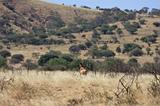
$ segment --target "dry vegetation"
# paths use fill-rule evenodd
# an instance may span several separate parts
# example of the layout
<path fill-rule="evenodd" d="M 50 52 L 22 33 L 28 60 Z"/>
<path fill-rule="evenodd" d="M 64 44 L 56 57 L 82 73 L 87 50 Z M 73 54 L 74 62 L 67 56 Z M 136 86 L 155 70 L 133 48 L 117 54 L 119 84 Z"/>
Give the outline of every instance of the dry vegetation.
<path fill-rule="evenodd" d="M 159 106 L 160 104 L 159 95 L 153 96 L 151 92 L 147 89 L 151 89 L 151 81 L 155 78 L 150 75 L 140 75 L 138 81 L 137 79 L 129 89 L 129 93 L 124 92 L 119 98 L 114 94 L 122 87 L 117 88 L 119 80 L 124 74 L 120 74 L 114 75 L 108 74 L 105 76 L 101 74 L 97 73 L 97 75 L 90 73 L 86 76 L 81 76 L 76 72 L 62 72 L 58 71 L 54 72 L 40 72 L 34 71 L 27 73 L 25 70 L 21 73 L 17 71 L 13 73 L 9 72 L 1 72 L 1 80 L 0 87 L 4 86 L 2 87 L 5 89 L 1 89 L 0 96 L 1 97 L 0 104 L 2 106 L 39 106 L 78 106 L 94 106 L 92 105 L 107 106 L 105 105 L 112 106 L 118 105 L 125 106 L 135 105 L 148 106 L 152 106 L 150 105 Z M 129 82 L 132 77 L 131 75 L 125 78 L 126 82 Z M 158 90 L 154 90 L 155 93 L 158 93 Z M 7 80 L 11 78 L 15 80 Z"/>
<path fill-rule="evenodd" d="M 8 0 L 11 2 L 4 4 L 5 0 L 1 3 L 0 1 L 0 20 L 2 25 L 0 31 L 0 42 L 0 53 L 1 51 L 0 60 L 1 65 L 0 74 L 0 106 L 98 106 L 132 106 L 130 105 L 139 106 L 160 106 L 160 75 L 159 71 L 160 47 L 160 27 L 155 27 L 154 22 L 160 22 L 160 16 L 154 16 L 147 14 L 142 14 L 136 13 L 134 19 L 127 19 L 127 22 L 139 23 L 140 19 L 144 19 L 146 23 L 140 25 L 136 32 L 137 34 L 129 32 L 122 21 L 115 21 L 107 15 L 105 21 L 109 18 L 112 23 L 103 23 L 99 26 L 95 26 L 95 28 L 90 28 L 94 19 L 98 19 L 97 16 L 103 16 L 103 11 L 97 9 L 97 10 L 82 8 L 74 6 L 70 6 L 51 4 L 37 0 Z M 130 52 L 126 53 L 122 51 L 126 43 L 133 43 L 139 45 L 142 49 L 143 55 L 139 56 L 131 56 Z M 104 56 L 93 58 L 94 46 L 97 46 L 98 50 L 105 51 L 111 50 L 116 54 L 110 58 Z M 92 45 L 92 46 L 83 50 L 81 50 L 77 53 L 72 53 L 70 47 L 74 45 L 84 44 L 89 41 Z M 94 60 L 92 61 L 80 61 L 87 65 L 83 67 L 90 71 L 87 76 L 81 76 L 77 71 L 79 67 L 79 63 L 78 59 L 87 60 Z M 156 42 L 152 43 L 148 41 L 146 43 L 140 38 L 156 34 Z M 102 29 L 105 24 L 109 25 L 108 29 L 115 25 L 118 27 L 112 31 L 114 33 L 103 33 Z M 76 26 L 83 26 L 83 31 L 74 32 Z M 128 64 L 127 61 L 134 58 L 137 60 L 136 64 Z M 101 64 L 101 61 L 111 59 L 112 67 L 109 67 L 107 61 L 102 62 L 107 64 Z M 52 23 L 52 28 L 46 26 L 54 20 L 59 20 L 54 22 L 57 24 Z M 54 69 L 62 65 L 66 66 L 61 68 L 64 71 L 55 71 L 60 69 Z M 152 75 L 147 74 L 139 75 L 144 67 L 145 73 L 151 73 Z M 54 43 L 54 40 L 60 40 L 65 42 L 63 43 Z M 119 28 L 122 30 L 123 34 L 118 34 L 117 30 Z M 71 54 L 67 59 L 63 57 L 65 54 Z M 48 60 L 46 62 L 40 61 L 41 57 Z M 148 46 L 150 49 L 151 55 L 146 51 Z M 117 73 L 108 73 L 111 72 L 124 72 L 127 74 Z M 114 42 L 113 36 L 117 38 L 118 42 Z M 117 47 L 120 47 L 121 51 L 117 53 Z M 97 32 L 96 37 L 93 37 L 95 30 Z M 127 64 L 124 64 L 119 60 L 116 59 L 121 59 Z M 150 61 L 150 64 L 146 64 L 143 68 L 143 64 Z M 107 48 L 100 48 L 106 44 L 107 44 Z M 52 53 L 43 57 L 48 52 Z M 77 18 L 80 22 L 76 24 Z M 52 43 L 45 43 L 50 41 L 52 39 Z M 45 31 L 40 32 L 44 27 Z M 98 35 L 102 39 L 96 38 Z M 21 61 L 16 63 L 16 60 L 20 60 Z M 7 39 L 8 43 L 4 43 Z M 32 39 L 32 43 L 28 42 Z M 118 10 L 119 12 L 123 13 L 122 11 Z M 57 25 L 62 24 L 60 27 Z M 96 75 L 93 71 L 97 72 Z M 41 42 L 38 44 L 35 42 Z M 113 65 L 115 61 L 116 65 Z M 44 63 L 41 66 L 40 63 Z M 105 65 L 108 67 L 102 67 Z M 50 70 L 50 73 L 46 70 Z M 52 54 L 54 57 L 50 56 Z M 27 60 L 32 60 L 28 62 Z M 73 35 L 74 39 L 71 35 Z M 22 59 L 18 57 L 22 57 Z"/>

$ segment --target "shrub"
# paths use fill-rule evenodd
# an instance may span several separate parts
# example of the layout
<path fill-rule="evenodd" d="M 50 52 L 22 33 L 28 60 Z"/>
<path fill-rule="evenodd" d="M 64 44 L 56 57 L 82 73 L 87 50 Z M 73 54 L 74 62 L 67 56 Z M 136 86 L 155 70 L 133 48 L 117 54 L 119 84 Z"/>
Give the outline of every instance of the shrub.
<path fill-rule="evenodd" d="M 93 71 L 95 67 L 95 62 L 93 60 L 89 60 L 85 59 L 87 60 L 82 60 L 82 62 L 81 62 L 83 66 L 84 67 L 89 70 L 92 70 Z"/>
<path fill-rule="evenodd" d="M 99 48 L 102 50 L 106 50 L 108 48 L 107 44 L 105 44 Z"/>
<path fill-rule="evenodd" d="M 132 33 L 130 34 L 135 34 L 135 32 L 139 29 L 137 28 L 141 28 L 140 27 L 139 23 L 135 22 L 134 22 L 131 24 L 130 22 L 126 22 L 125 21 L 124 26 L 128 32 Z"/>
<path fill-rule="evenodd" d="M 65 60 L 61 58 L 53 58 L 55 59 L 50 59 L 47 63 L 46 65 L 48 70 L 66 70 L 67 68 L 68 62 Z"/>
<path fill-rule="evenodd" d="M 152 49 L 148 47 L 146 48 L 147 54 L 148 55 L 149 55 L 151 50 Z"/>
<path fill-rule="evenodd" d="M 32 60 L 27 59 L 23 65 L 23 66 L 27 68 L 27 70 L 31 70 L 39 68 L 38 67 L 38 65 L 32 62 Z"/>
<path fill-rule="evenodd" d="M 70 54 L 62 54 L 60 57 L 68 62 L 72 62 L 74 59 L 75 58 L 74 55 Z"/>
<path fill-rule="evenodd" d="M 129 61 L 127 63 L 130 67 L 139 68 L 140 64 L 139 64 L 137 59 L 133 58 L 129 59 Z"/>
<path fill-rule="evenodd" d="M 12 56 L 11 55 L 11 53 L 10 52 L 6 50 L 2 50 L 1 52 L 0 50 L 0 55 L 4 57 L 4 58 Z"/>
<path fill-rule="evenodd" d="M 101 38 L 99 33 L 95 30 L 93 30 L 92 37 L 93 38 L 100 39 Z"/>
<path fill-rule="evenodd" d="M 106 59 L 103 63 L 102 61 L 100 68 L 101 67 L 102 72 L 106 72 L 104 73 L 111 72 L 126 72 L 127 70 L 126 69 L 126 65 L 122 60 L 115 58 L 110 58 Z"/>
<path fill-rule="evenodd" d="M 145 19 L 141 19 L 140 21 L 139 19 L 139 23 L 143 25 L 145 25 L 146 20 Z"/>
<path fill-rule="evenodd" d="M 78 45 L 81 50 L 87 50 L 87 48 L 85 44 L 80 44 Z"/>
<path fill-rule="evenodd" d="M 114 57 L 115 55 L 115 54 L 113 51 L 109 50 L 99 50 L 97 56 L 100 57 Z"/>
<path fill-rule="evenodd" d="M 69 65 L 68 63 L 68 68 L 71 70 L 75 69 L 73 70 L 78 70 L 79 68 L 79 64 L 80 66 L 81 60 L 79 59 L 75 59 L 71 62 L 70 63 Z"/>
<path fill-rule="evenodd" d="M 145 73 L 156 74 L 160 75 L 160 69 L 159 71 L 160 67 L 160 63 L 158 62 L 156 63 L 147 63 L 143 64 L 142 70 L 144 74 Z"/>
<path fill-rule="evenodd" d="M 58 58 L 61 53 L 54 51 L 50 51 L 50 52 L 43 55 L 42 55 L 38 61 L 38 63 L 40 66 L 44 66 L 50 59 Z"/>
<path fill-rule="evenodd" d="M 0 55 L 0 67 L 2 67 L 6 65 L 6 61 L 4 57 Z"/>
<path fill-rule="evenodd" d="M 113 34 L 113 31 L 112 33 L 113 29 L 113 28 L 108 25 L 102 25 L 101 28 L 101 33 L 104 34 Z"/>
<path fill-rule="evenodd" d="M 130 54 L 132 55 L 130 56 L 142 56 L 143 55 L 143 51 L 139 48 L 136 48 L 132 50 Z"/>
<path fill-rule="evenodd" d="M 67 39 L 75 39 L 76 38 L 73 34 L 69 33 L 63 36 Z"/>
<path fill-rule="evenodd" d="M 70 52 L 73 53 L 79 53 L 81 49 L 78 45 L 72 45 L 69 49 Z"/>
<path fill-rule="evenodd" d="M 88 42 L 85 42 L 86 47 L 89 48 L 92 46 L 92 42 L 90 41 L 86 41 Z"/>
<path fill-rule="evenodd" d="M 15 64 L 19 63 L 24 60 L 24 56 L 21 54 L 14 54 L 11 58 L 11 63 Z"/>
<path fill-rule="evenodd" d="M 154 22 L 153 25 L 157 27 L 160 27 L 160 22 Z"/>
<path fill-rule="evenodd" d="M 155 39 L 157 38 L 152 35 L 149 36 L 143 37 L 142 36 L 141 41 L 148 43 L 151 42 L 151 43 L 155 43 L 157 39 Z"/>
<path fill-rule="evenodd" d="M 123 33 L 122 29 L 120 28 L 119 27 L 116 31 L 119 35 Z"/>
<path fill-rule="evenodd" d="M 116 49 L 117 54 L 118 53 L 121 53 L 121 48 L 118 46 Z"/>
<path fill-rule="evenodd" d="M 139 45 L 132 43 L 128 43 L 123 45 L 124 47 L 123 52 L 126 53 L 124 52 L 129 52 L 136 48 L 142 49 L 141 48 Z"/>

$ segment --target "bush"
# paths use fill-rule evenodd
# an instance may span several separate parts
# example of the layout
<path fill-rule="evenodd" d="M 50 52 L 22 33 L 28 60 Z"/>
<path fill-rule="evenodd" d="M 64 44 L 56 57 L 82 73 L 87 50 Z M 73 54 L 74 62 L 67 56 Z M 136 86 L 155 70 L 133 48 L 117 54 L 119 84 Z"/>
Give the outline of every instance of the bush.
<path fill-rule="evenodd" d="M 143 73 L 149 73 L 155 75 L 153 74 L 157 74 L 160 75 L 160 69 L 159 71 L 160 67 L 160 63 L 158 62 L 156 63 L 147 63 L 143 64 L 143 65 L 142 69 Z"/>
<path fill-rule="evenodd" d="M 142 56 L 143 55 L 143 51 L 139 48 L 136 48 L 132 50 L 130 54 L 132 55 L 130 56 Z"/>
<path fill-rule="evenodd" d="M 68 69 L 72 70 L 75 69 L 73 70 L 78 70 L 79 68 L 79 64 L 80 66 L 81 60 L 79 59 L 75 59 L 71 62 L 70 63 L 69 65 L 68 63 Z"/>
<path fill-rule="evenodd" d="M 50 59 L 58 58 L 61 53 L 59 52 L 54 51 L 50 51 L 50 52 L 43 55 L 42 55 L 38 61 L 38 63 L 40 66 L 44 66 Z"/>
<path fill-rule="evenodd" d="M 53 58 L 55 59 L 50 59 L 47 63 L 46 65 L 48 70 L 66 70 L 67 68 L 68 62 L 65 60 L 61 58 Z"/>
<path fill-rule="evenodd" d="M 149 55 L 151 50 L 152 49 L 148 47 L 146 48 L 147 54 L 148 55 Z"/>
<path fill-rule="evenodd" d="M 74 55 L 70 54 L 62 54 L 60 57 L 68 62 L 72 62 L 74 59 L 75 58 Z"/>
<path fill-rule="evenodd" d="M 24 56 L 21 54 L 14 54 L 11 58 L 11 63 L 16 64 L 17 64 L 24 60 Z"/>
<path fill-rule="evenodd" d="M 119 35 L 123 33 L 122 29 L 120 28 L 119 27 L 116 31 Z"/>
<path fill-rule="evenodd" d="M 140 24 L 145 25 L 146 20 L 145 19 L 141 19 L 140 21 L 139 19 Z"/>
<path fill-rule="evenodd" d="M 101 38 L 99 33 L 95 30 L 93 30 L 92 37 L 93 38 L 100 39 Z"/>
<path fill-rule="evenodd" d="M 100 68 L 102 71 L 103 72 L 107 73 L 108 72 L 127 72 L 127 68 L 125 63 L 121 60 L 116 58 L 110 58 L 106 59 L 103 63 L 102 61 Z"/>
<path fill-rule="evenodd" d="M 113 28 L 111 26 L 107 25 L 102 25 L 101 28 L 101 33 L 104 34 L 113 34 Z"/>
<path fill-rule="evenodd" d="M 135 49 L 136 48 L 142 49 L 141 48 L 139 45 L 132 43 L 128 43 L 123 45 L 124 47 L 123 52 L 126 53 L 124 52 L 129 52 Z"/>
<path fill-rule="evenodd" d="M 92 46 L 92 42 L 90 41 L 86 41 L 88 42 L 85 42 L 86 47 L 89 48 Z"/>
<path fill-rule="evenodd" d="M 4 58 L 12 56 L 11 55 L 11 53 L 10 52 L 6 50 L 2 50 L 1 52 L 0 50 L 0 55 L 4 57 Z"/>
<path fill-rule="evenodd" d="M 70 52 L 73 53 L 79 53 L 81 49 L 78 45 L 72 45 L 69 49 Z"/>
<path fill-rule="evenodd" d="M 105 44 L 99 48 L 102 50 L 106 50 L 108 48 L 107 44 Z"/>
<path fill-rule="evenodd" d="M 147 43 L 152 42 L 150 43 L 155 43 L 157 39 L 156 38 L 155 36 L 151 35 L 150 36 L 142 37 L 141 40 L 142 41 Z"/>
<path fill-rule="evenodd" d="M 125 21 L 124 26 L 128 32 L 132 33 L 130 34 L 135 34 L 135 32 L 139 29 L 137 28 L 141 28 L 140 27 L 139 23 L 135 22 L 134 22 L 131 24 L 130 22 L 126 22 Z"/>
<path fill-rule="evenodd" d="M 78 45 L 81 50 L 87 50 L 87 48 L 85 44 L 80 44 Z"/>
<path fill-rule="evenodd" d="M 28 69 L 26 70 L 31 70 L 39 68 L 38 67 L 38 65 L 32 62 L 32 60 L 27 59 L 25 63 L 22 65 Z"/>
<path fill-rule="evenodd" d="M 160 27 L 160 22 L 154 22 L 153 25 L 157 27 Z"/>
<path fill-rule="evenodd" d="M 2 67 L 6 65 L 6 61 L 4 57 L 0 55 L 0 67 Z"/>
<path fill-rule="evenodd" d="M 131 68 L 132 67 L 138 68 L 140 65 L 138 62 L 138 60 L 134 58 L 130 58 L 132 59 L 129 59 L 128 64 Z"/>
<path fill-rule="evenodd" d="M 109 50 L 96 50 L 98 51 L 94 51 L 93 55 L 97 57 L 114 57 L 115 55 L 115 53 L 113 51 Z"/>
<path fill-rule="evenodd" d="M 94 61 L 93 60 L 89 60 L 85 59 L 87 60 L 82 60 L 82 62 L 81 62 L 83 67 L 87 68 L 86 69 L 94 71 L 93 70 L 95 69 L 96 65 Z"/>
<path fill-rule="evenodd" d="M 117 47 L 116 50 L 117 53 L 121 53 L 121 48 L 119 47 Z"/>

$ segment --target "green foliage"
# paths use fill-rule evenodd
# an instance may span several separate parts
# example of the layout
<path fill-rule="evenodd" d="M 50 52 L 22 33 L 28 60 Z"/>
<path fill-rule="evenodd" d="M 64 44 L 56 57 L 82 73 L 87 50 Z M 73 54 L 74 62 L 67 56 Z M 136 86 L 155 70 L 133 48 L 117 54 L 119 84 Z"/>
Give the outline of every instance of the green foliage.
<path fill-rule="evenodd" d="M 37 36 L 41 36 L 46 35 L 46 31 L 44 27 L 40 26 L 36 26 L 32 28 L 33 32 L 33 34 Z"/>
<path fill-rule="evenodd" d="M 79 59 L 75 59 L 71 62 L 70 63 L 69 65 L 68 63 L 68 69 L 72 70 L 76 70 L 79 69 L 79 64 L 80 66 L 81 60 Z"/>
<path fill-rule="evenodd" d="M 61 53 L 54 51 L 50 51 L 50 52 L 43 55 L 42 55 L 38 61 L 38 63 L 40 66 L 44 66 L 50 59 L 58 58 Z"/>
<path fill-rule="evenodd" d="M 115 55 L 115 53 L 113 51 L 109 50 L 99 50 L 96 48 L 92 48 L 90 51 L 91 56 L 94 57 L 99 57 L 97 58 L 106 57 L 114 57 Z"/>
<path fill-rule="evenodd" d="M 119 27 L 116 31 L 119 35 L 123 33 L 122 29 L 120 28 Z"/>
<path fill-rule="evenodd" d="M 154 22 L 153 25 L 157 27 L 160 27 L 160 22 Z"/>
<path fill-rule="evenodd" d="M 92 42 L 90 41 L 86 41 L 88 42 L 85 42 L 86 47 L 89 48 L 92 46 Z"/>
<path fill-rule="evenodd" d="M 152 49 L 148 47 L 146 48 L 147 54 L 148 55 L 149 55 L 151 50 Z"/>
<path fill-rule="evenodd" d="M 49 70 L 66 70 L 67 68 L 68 63 L 65 59 L 59 58 L 53 58 L 55 59 L 50 59 L 47 63 L 47 65 L 46 65 Z"/>
<path fill-rule="evenodd" d="M 49 30 L 51 30 L 63 27 L 64 25 L 65 27 L 65 24 L 58 13 L 56 12 L 51 12 L 50 17 L 49 15 L 46 19 L 46 23 L 44 24 L 46 24 L 46 28 Z"/>
<path fill-rule="evenodd" d="M 11 59 L 11 63 L 15 64 L 19 63 L 24 60 L 24 56 L 21 54 L 15 54 L 13 55 L 12 55 Z"/>
<path fill-rule="evenodd" d="M 93 30 L 92 38 L 100 39 L 101 38 L 99 33 L 95 30 Z"/>
<path fill-rule="evenodd" d="M 75 56 L 71 54 L 61 54 L 60 57 L 68 62 L 72 62 L 75 58 Z"/>
<path fill-rule="evenodd" d="M 11 53 L 10 52 L 6 50 L 2 50 L 1 52 L 0 50 L 0 55 L 5 58 L 8 57 L 12 56 L 11 55 Z"/>
<path fill-rule="evenodd" d="M 113 30 L 114 30 L 111 26 L 107 25 L 102 25 L 100 31 L 101 29 L 101 33 L 104 34 L 113 34 Z"/>
<path fill-rule="evenodd" d="M 138 63 L 138 60 L 134 58 L 133 58 L 129 59 L 130 60 L 126 63 L 131 67 L 137 68 L 141 65 Z"/>
<path fill-rule="evenodd" d="M 101 70 L 106 73 L 109 72 L 126 72 L 126 66 L 124 62 L 122 60 L 114 58 L 109 58 L 107 59 L 103 62 L 101 64 Z"/>
<path fill-rule="evenodd" d="M 72 53 L 79 53 L 81 49 L 78 45 L 73 45 L 69 47 L 69 51 Z"/>
<path fill-rule="evenodd" d="M 115 8 L 109 9 L 100 9 L 103 10 L 101 15 L 97 16 L 97 17 L 94 22 L 97 24 L 95 25 L 99 25 L 111 23 L 119 21 L 127 21 L 131 19 L 135 19 L 136 15 L 134 12 L 131 12 L 127 13 L 123 11 L 116 7 Z"/>
<path fill-rule="evenodd" d="M 131 34 L 135 34 L 135 32 L 139 29 L 137 28 L 141 28 L 140 27 L 139 23 L 135 22 L 131 23 L 127 21 L 128 22 L 126 22 L 123 24 L 127 31 L 131 33 Z"/>
<path fill-rule="evenodd" d="M 87 60 L 82 60 L 82 62 L 81 62 L 83 66 L 84 67 L 89 70 L 95 70 L 93 69 L 97 66 L 94 65 L 96 65 L 94 61 L 92 60 L 85 59 Z"/>
<path fill-rule="evenodd" d="M 140 24 L 145 25 L 146 20 L 144 19 L 140 19 L 139 22 Z"/>
<path fill-rule="evenodd" d="M 0 55 L 0 67 L 2 67 L 6 65 L 6 61 L 5 58 Z"/>
<path fill-rule="evenodd" d="M 136 48 L 134 49 L 130 52 L 131 56 L 142 56 L 143 55 L 143 51 L 139 48 Z"/>
<path fill-rule="evenodd" d="M 102 50 L 104 50 L 108 49 L 108 48 L 107 44 L 105 44 L 99 48 Z"/>
<path fill-rule="evenodd" d="M 127 43 L 127 44 L 122 45 L 124 46 L 123 52 L 126 53 L 124 52 L 129 52 L 135 49 L 136 48 L 142 49 L 141 48 L 138 44 L 131 43 Z"/>
<path fill-rule="evenodd" d="M 150 35 L 151 36 L 142 37 L 141 40 L 142 41 L 147 43 L 151 42 L 149 43 L 155 43 L 157 39 L 156 38 L 154 35 Z"/>
<path fill-rule="evenodd" d="M 27 70 L 31 70 L 39 68 L 38 67 L 38 65 L 37 64 L 32 62 L 32 60 L 28 59 L 27 59 L 23 65 L 23 66 L 27 68 Z"/>
<path fill-rule="evenodd" d="M 122 51 L 120 47 L 118 46 L 116 49 L 117 54 L 118 53 L 122 53 L 120 52 Z"/>

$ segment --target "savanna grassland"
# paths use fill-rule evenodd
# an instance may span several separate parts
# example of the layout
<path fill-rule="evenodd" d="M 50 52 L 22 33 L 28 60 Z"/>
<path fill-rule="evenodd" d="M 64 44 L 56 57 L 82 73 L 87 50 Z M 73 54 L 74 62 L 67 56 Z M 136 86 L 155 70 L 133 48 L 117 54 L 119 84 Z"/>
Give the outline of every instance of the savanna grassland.
<path fill-rule="evenodd" d="M 80 7 L 75 4 L 72 6 L 53 4 L 38 0 L 0 0 L 0 81 L 0 106 L 133 106 L 160 106 L 160 23 L 160 9 L 150 9 L 146 6 L 139 10 L 122 10 L 116 7 L 112 8 L 102 8 L 98 6 L 94 9 L 87 6 L 82 6 Z M 80 65 L 89 73 L 85 76 L 79 74 Z"/>
<path fill-rule="evenodd" d="M 27 73 L 24 69 L 22 73 L 18 72 L 13 73 L 11 72 L 1 72 L 1 76 L 3 76 L 5 76 L 4 83 L 1 77 L 1 88 L 3 84 L 4 89 L 0 93 L 1 98 L 0 103 L 1 106 L 57 106 L 120 106 L 132 106 L 130 105 L 139 106 L 160 106 L 159 96 L 154 96 L 149 91 L 153 86 L 150 82 L 155 78 L 150 75 L 140 75 L 138 80 L 135 80 L 134 84 L 128 89 L 130 89 L 129 93 L 124 92 L 118 97 L 114 94 L 118 92 L 118 84 L 119 80 L 124 74 L 118 74 L 114 75 L 108 74 L 105 76 L 102 74 L 98 73 L 95 75 L 94 73 L 90 73 L 86 76 L 81 76 L 76 72 L 63 72 L 59 71 L 53 72 L 40 72 L 34 71 Z M 5 82 L 9 78 L 14 78 L 14 80 L 9 83 Z M 131 77 L 129 74 L 124 80 L 129 81 Z M 119 90 L 123 88 L 122 86 L 119 86 Z M 153 93 L 159 93 L 154 90 Z"/>

